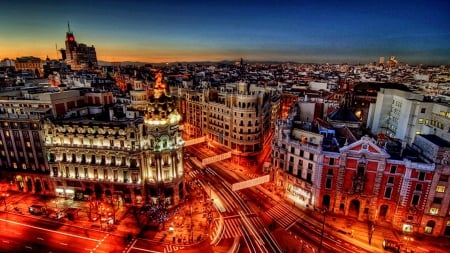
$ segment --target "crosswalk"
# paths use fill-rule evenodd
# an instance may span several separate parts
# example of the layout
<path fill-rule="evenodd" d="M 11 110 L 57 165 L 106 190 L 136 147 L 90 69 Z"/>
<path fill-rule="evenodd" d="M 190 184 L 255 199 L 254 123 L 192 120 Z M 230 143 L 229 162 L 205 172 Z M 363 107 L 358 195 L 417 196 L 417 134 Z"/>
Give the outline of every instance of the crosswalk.
<path fill-rule="evenodd" d="M 266 214 L 270 217 L 283 228 L 287 228 L 293 224 L 299 217 L 294 213 L 290 211 L 290 207 L 282 204 L 278 204 L 269 209 L 266 213 Z"/>
<path fill-rule="evenodd" d="M 224 221 L 224 232 L 222 238 L 232 238 L 242 236 L 243 223 L 240 217 L 235 217 L 233 218 L 225 218 Z M 250 216 L 252 217 L 248 217 L 248 218 L 252 224 L 253 224 L 258 228 L 262 228 L 261 222 L 257 216 Z"/>

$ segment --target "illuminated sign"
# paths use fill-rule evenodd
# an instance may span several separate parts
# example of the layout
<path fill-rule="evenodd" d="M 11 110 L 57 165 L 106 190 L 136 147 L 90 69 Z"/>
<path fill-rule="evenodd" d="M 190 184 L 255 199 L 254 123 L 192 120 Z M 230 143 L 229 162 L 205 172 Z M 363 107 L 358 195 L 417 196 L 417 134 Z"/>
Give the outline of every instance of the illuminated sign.
<path fill-rule="evenodd" d="M 270 175 L 267 175 L 259 177 L 256 178 L 241 182 L 236 183 L 232 185 L 232 190 L 235 191 L 247 188 L 261 184 L 268 182 L 269 182 L 270 178 Z"/>

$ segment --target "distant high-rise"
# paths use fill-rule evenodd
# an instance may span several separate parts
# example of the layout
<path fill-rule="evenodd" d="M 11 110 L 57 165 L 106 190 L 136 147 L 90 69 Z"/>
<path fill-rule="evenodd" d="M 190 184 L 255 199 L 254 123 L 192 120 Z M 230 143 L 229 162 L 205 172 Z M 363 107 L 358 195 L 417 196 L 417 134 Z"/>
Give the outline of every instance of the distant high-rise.
<path fill-rule="evenodd" d="M 385 57 L 380 57 L 379 60 L 379 64 L 384 64 L 385 62 Z"/>
<path fill-rule="evenodd" d="M 68 23 L 68 32 L 66 33 L 66 37 L 65 41 L 66 49 L 61 51 L 63 58 L 69 66 L 70 65 L 72 70 L 91 69 L 96 68 L 98 64 L 97 59 L 95 47 L 93 46 L 88 47 L 86 44 L 76 42 L 73 32 L 70 30 L 70 26 Z"/>

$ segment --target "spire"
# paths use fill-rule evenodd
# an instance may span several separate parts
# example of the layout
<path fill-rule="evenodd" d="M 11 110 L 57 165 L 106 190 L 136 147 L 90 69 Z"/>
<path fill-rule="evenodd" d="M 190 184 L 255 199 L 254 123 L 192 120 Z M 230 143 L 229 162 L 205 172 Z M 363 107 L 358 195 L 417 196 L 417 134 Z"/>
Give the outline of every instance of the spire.
<path fill-rule="evenodd" d="M 70 24 L 69 20 L 67 24 L 68 26 L 68 31 L 70 34 Z"/>

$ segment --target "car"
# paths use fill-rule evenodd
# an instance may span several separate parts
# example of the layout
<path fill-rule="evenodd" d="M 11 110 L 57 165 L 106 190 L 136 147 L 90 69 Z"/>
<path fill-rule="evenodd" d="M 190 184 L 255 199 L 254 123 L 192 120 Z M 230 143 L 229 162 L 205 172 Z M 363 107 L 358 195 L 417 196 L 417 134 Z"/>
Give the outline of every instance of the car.
<path fill-rule="evenodd" d="M 50 210 L 48 217 L 54 219 L 58 219 L 56 220 L 63 218 L 64 216 L 64 212 L 60 210 L 52 210 L 51 212 Z"/>
<path fill-rule="evenodd" d="M 45 213 L 46 212 L 46 208 L 44 206 L 40 205 L 31 205 L 28 210 L 29 210 L 30 213 L 36 215 L 41 215 Z"/>
<path fill-rule="evenodd" d="M 388 239 L 384 239 L 382 243 L 382 245 L 384 249 L 392 252 L 399 253 L 401 249 L 400 243 L 395 240 Z"/>

